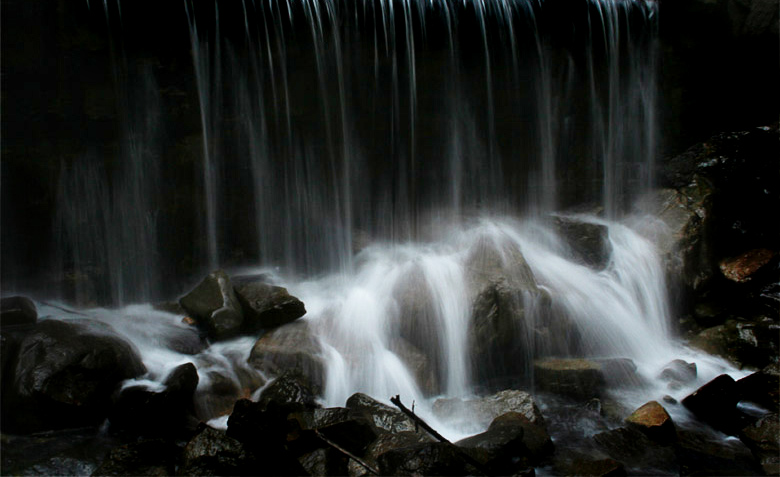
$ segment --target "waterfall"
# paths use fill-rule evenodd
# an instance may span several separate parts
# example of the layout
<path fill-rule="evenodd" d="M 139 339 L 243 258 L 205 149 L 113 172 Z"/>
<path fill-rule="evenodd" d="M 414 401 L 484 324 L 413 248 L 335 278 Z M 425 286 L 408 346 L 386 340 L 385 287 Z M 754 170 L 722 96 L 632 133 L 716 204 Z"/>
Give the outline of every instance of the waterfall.
<path fill-rule="evenodd" d="M 93 277 L 110 277 L 106 290 L 91 290 L 91 301 L 117 304 L 151 299 L 164 274 L 179 285 L 218 267 L 245 266 L 273 269 L 304 302 L 325 362 L 324 402 L 338 406 L 358 390 L 383 399 L 398 393 L 422 403 L 437 395 L 464 397 L 513 375 L 529 380 L 535 358 L 552 354 L 631 358 L 648 371 L 671 354 L 664 276 L 652 243 L 622 223 L 633 197 L 650 187 L 657 139 L 655 110 L 657 3 L 650 1 L 583 0 L 579 2 L 479 0 L 318 0 L 251 2 L 184 2 L 179 19 L 186 27 L 190 81 L 174 100 L 155 91 L 155 68 L 133 69 L 142 61 L 120 48 L 113 52 L 120 121 L 118 160 L 91 155 L 64 165 L 60 175 L 59 254 L 72 270 L 99 270 Z M 611 254 L 602 269 L 582 263 L 552 224 L 552 213 L 582 205 L 594 214 L 576 219 L 604 229 Z M 194 125 L 179 137 L 167 135 L 167 108 L 178 100 Z M 581 338 L 576 351 L 568 337 L 556 335 L 565 324 Z M 508 348 L 477 343 L 490 332 Z M 178 183 L 163 189 L 164 178 L 178 178 Z M 133 7 L 124 4 L 123 29 Z M 104 1 L 105 13 L 122 10 Z M 493 306 L 497 317 L 478 315 Z M 498 322 L 493 332 L 484 320 Z"/>

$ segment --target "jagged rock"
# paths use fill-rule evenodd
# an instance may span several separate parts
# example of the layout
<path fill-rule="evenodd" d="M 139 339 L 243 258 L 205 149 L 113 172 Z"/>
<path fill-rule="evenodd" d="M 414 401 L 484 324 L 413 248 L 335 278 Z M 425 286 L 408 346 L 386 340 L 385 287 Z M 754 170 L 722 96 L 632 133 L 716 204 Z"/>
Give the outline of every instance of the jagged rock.
<path fill-rule="evenodd" d="M 688 363 L 680 359 L 676 359 L 666 365 L 659 375 L 659 379 L 670 382 L 670 384 L 686 384 L 695 380 L 697 376 L 697 367 L 695 363 Z"/>
<path fill-rule="evenodd" d="M 248 453 L 243 444 L 235 439 L 226 436 L 224 432 L 203 425 L 200 430 L 186 445 L 183 451 L 181 466 L 178 470 L 177 475 L 247 475 L 258 474 L 257 469 L 261 467 L 252 454 Z"/>
<path fill-rule="evenodd" d="M 267 385 L 260 395 L 258 402 L 260 406 L 269 410 L 273 409 L 283 410 L 287 412 L 291 412 L 311 410 L 320 407 L 316 402 L 316 396 L 303 377 L 294 373 L 285 373 Z"/>
<path fill-rule="evenodd" d="M 324 364 L 320 355 L 321 351 L 319 343 L 312 333 L 310 325 L 302 321 L 297 321 L 283 326 L 263 336 L 255 343 L 249 356 L 248 363 L 253 367 L 268 375 L 277 376 L 287 372 L 297 373 L 307 377 L 315 388 L 320 389 L 324 383 Z"/>
<path fill-rule="evenodd" d="M 510 412 L 520 413 L 532 423 L 544 427 L 545 421 L 539 408 L 530 394 L 517 390 L 504 390 L 489 396 L 470 400 L 452 399 L 437 399 L 433 406 L 433 413 L 442 420 L 461 421 L 485 428 L 497 417 Z"/>
<path fill-rule="evenodd" d="M 759 371 L 737 381 L 737 386 L 739 399 L 755 403 L 775 412 L 780 412 L 780 364 L 774 363 Z"/>
<path fill-rule="evenodd" d="M 111 395 L 123 380 L 136 377 L 146 372 L 140 358 L 131 345 L 113 333 L 106 325 L 85 321 L 77 322 L 65 322 L 54 320 L 44 320 L 21 341 L 14 373 L 14 380 L 11 394 L 3 396 L 3 426 L 21 432 L 98 424 L 107 416 L 111 401 Z"/>
<path fill-rule="evenodd" d="M 181 306 L 212 339 L 219 340 L 230 338 L 239 334 L 242 329 L 244 318 L 241 307 L 229 277 L 223 270 L 217 270 L 208 275 L 191 291 L 179 300 Z"/>
<path fill-rule="evenodd" d="M 22 296 L 13 296 L 0 299 L 0 330 L 4 331 L 10 328 L 29 327 L 33 327 L 37 321 L 37 310 L 33 301 L 26 297 Z"/>
<path fill-rule="evenodd" d="M 122 445 L 112 449 L 108 455 L 101 464 L 91 475 L 95 476 L 163 476 L 174 475 L 176 462 L 180 449 L 170 442 L 161 440 L 149 440 Z"/>
<path fill-rule="evenodd" d="M 607 226 L 586 221 L 574 216 L 553 216 L 552 220 L 553 228 L 570 248 L 576 260 L 592 268 L 600 270 L 605 268 L 609 261 L 612 249 L 608 234 Z"/>
<path fill-rule="evenodd" d="M 381 455 L 391 450 L 404 448 L 424 443 L 431 443 L 435 441 L 425 432 L 421 430 L 420 432 L 408 431 L 403 431 L 396 433 L 388 433 L 382 434 L 368 446 L 363 457 L 364 461 L 376 469 L 378 467 L 377 458 Z M 351 459 L 348 465 L 348 472 L 351 477 L 361 477 L 373 474 L 360 464 Z"/>
<path fill-rule="evenodd" d="M 703 330 L 690 340 L 689 344 L 706 352 L 720 356 L 727 359 L 739 367 L 748 366 L 763 367 L 773 362 L 776 358 L 780 349 L 780 326 L 771 321 L 755 322 L 729 320 L 724 324 Z"/>
<path fill-rule="evenodd" d="M 174 436 L 192 432 L 197 424 L 194 414 L 193 396 L 199 380 L 196 368 L 192 363 L 186 363 L 174 369 L 163 383 L 165 388 L 159 392 L 152 391 L 143 386 L 133 386 L 122 390 L 109 418 L 112 429 L 148 436 Z"/>
<path fill-rule="evenodd" d="M 734 432 L 739 420 L 736 407 L 739 397 L 736 382 L 728 375 L 724 374 L 717 377 L 683 399 L 682 404 L 701 420 L 724 432 Z"/>
<path fill-rule="evenodd" d="M 760 419 L 754 423 L 742 429 L 739 436 L 742 441 L 748 446 L 759 461 L 766 475 L 776 475 L 780 474 L 780 419 L 777 414 L 770 414 Z"/>
<path fill-rule="evenodd" d="M 667 411 L 656 401 L 650 401 L 633 412 L 626 420 L 627 423 L 642 432 L 652 440 L 661 444 L 668 444 L 673 443 L 676 439 L 676 429 L 672 420 Z"/>
<path fill-rule="evenodd" d="M 490 470 L 500 475 L 508 475 L 528 466 L 536 466 L 553 453 L 554 447 L 550 437 L 542 426 L 532 423 L 522 414 L 515 412 L 510 412 L 497 417 L 483 433 L 458 441 L 456 445 L 466 448 L 479 450 L 475 457 Z"/>
<path fill-rule="evenodd" d="M 315 431 L 325 438 L 335 443 L 355 455 L 362 456 L 369 444 L 375 440 L 379 434 L 372 421 L 364 413 L 345 408 L 327 408 L 289 414 L 288 420 L 296 421 L 298 433 L 311 433 Z"/>
<path fill-rule="evenodd" d="M 680 468 L 680 475 L 761 475 L 760 470 L 751 452 L 741 441 L 734 439 L 724 439 L 722 435 L 714 432 L 708 433 L 697 430 L 688 430 L 680 429 L 677 434 L 678 438 L 675 447 Z"/>
<path fill-rule="evenodd" d="M 466 461 L 464 457 L 453 444 L 439 442 L 434 443 L 423 443 L 389 450 L 378 456 L 377 461 L 381 475 L 453 475 L 471 475 L 475 471 Z"/>
<path fill-rule="evenodd" d="M 252 333 L 264 329 L 274 328 L 291 322 L 303 316 L 306 312 L 304 304 L 297 298 L 289 294 L 287 289 L 258 281 L 253 277 L 234 277 L 233 283 L 238 300 L 243 310 L 244 320 L 242 327 L 244 331 Z"/>
<path fill-rule="evenodd" d="M 376 428 L 392 433 L 411 431 L 415 431 L 415 424 L 411 419 L 401 412 L 370 397 L 362 393 L 356 393 L 349 398 L 346 402 L 346 408 L 362 412 L 370 418 L 374 424 Z"/>

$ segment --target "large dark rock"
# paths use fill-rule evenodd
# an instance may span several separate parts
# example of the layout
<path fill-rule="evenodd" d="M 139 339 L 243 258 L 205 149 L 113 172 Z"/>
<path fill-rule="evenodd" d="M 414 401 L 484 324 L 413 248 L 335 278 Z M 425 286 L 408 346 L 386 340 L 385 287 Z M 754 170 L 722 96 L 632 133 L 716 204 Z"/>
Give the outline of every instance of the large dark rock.
<path fill-rule="evenodd" d="M 469 449 L 476 450 L 473 454 L 477 460 L 492 472 L 501 475 L 508 475 L 526 467 L 539 465 L 554 452 L 554 447 L 551 439 L 542 425 L 532 423 L 522 414 L 515 412 L 509 412 L 494 419 L 488 429 L 484 432 L 457 442 L 458 446 Z"/>
<path fill-rule="evenodd" d="M 233 282 L 237 298 L 242 308 L 244 319 L 242 327 L 245 332 L 253 333 L 263 329 L 274 328 L 296 320 L 306 313 L 304 304 L 297 298 L 289 294 L 285 288 L 264 283 L 252 277 L 234 277 Z"/>
<path fill-rule="evenodd" d="M 316 401 L 316 396 L 312 389 L 304 377 L 294 373 L 285 373 L 267 385 L 260 395 L 257 403 L 262 407 L 271 410 L 277 410 L 288 412 L 293 412 L 311 410 L 319 407 Z"/>
<path fill-rule="evenodd" d="M 433 438 L 424 431 L 420 430 L 420 432 L 408 431 L 403 431 L 395 433 L 386 433 L 381 435 L 368 445 L 363 457 L 363 460 L 375 469 L 378 467 L 377 458 L 387 452 L 394 449 L 400 449 L 424 443 L 430 443 L 434 442 Z M 351 477 L 363 477 L 373 474 L 361 464 L 351 459 L 348 465 L 348 472 Z"/>
<path fill-rule="evenodd" d="M 333 448 L 319 448 L 312 451 L 297 458 L 303 468 L 309 475 L 324 476 L 343 476 L 348 475 L 348 464 L 355 461 L 350 459 L 340 452 Z"/>
<path fill-rule="evenodd" d="M 289 414 L 288 421 L 294 421 L 297 433 L 306 434 L 314 434 L 335 443 L 342 448 L 357 456 L 362 456 L 368 445 L 378 437 L 379 433 L 370 418 L 363 413 L 344 408 L 327 408 Z"/>
<path fill-rule="evenodd" d="M 123 380 L 139 376 L 146 371 L 137 353 L 131 345 L 116 335 L 105 325 L 82 322 L 65 322 L 53 320 L 44 320 L 21 342 L 14 372 L 14 381 L 11 393 L 3 398 L 3 426 L 18 432 L 98 424 L 107 416 L 114 390 Z"/>
<path fill-rule="evenodd" d="M 722 434 L 697 430 L 690 430 L 680 429 L 677 434 L 678 438 L 675 448 L 681 475 L 720 475 L 724 476 L 745 475 L 761 475 L 759 466 L 750 451 L 741 441 L 734 439 L 724 439 Z"/>
<path fill-rule="evenodd" d="M 472 475 L 475 471 L 457 447 L 448 443 L 437 442 L 435 443 L 423 443 L 389 450 L 378 456 L 377 461 L 381 475 L 396 475 L 400 476 L 407 475 Z"/>
<path fill-rule="evenodd" d="M 757 321 L 727 320 L 724 324 L 705 329 L 699 333 L 689 341 L 690 345 L 712 354 L 725 358 L 739 367 L 747 366 L 761 368 L 766 366 L 775 361 L 780 351 L 780 341 L 779 326 L 771 320 Z"/>
<path fill-rule="evenodd" d="M 193 397 L 199 381 L 197 370 L 191 362 L 176 367 L 163 383 L 164 389 L 158 393 L 143 386 L 133 386 L 122 390 L 109 416 L 112 429 L 137 435 L 152 436 L 180 436 L 187 435 L 193 431 L 197 424 L 194 411 Z"/>
<path fill-rule="evenodd" d="M 321 388 L 324 383 L 324 364 L 320 356 L 321 350 L 317 339 L 312 333 L 311 326 L 302 320 L 278 328 L 259 338 L 252 349 L 248 361 L 251 366 L 268 375 L 277 376 L 287 372 L 291 372 L 306 376 L 315 388 Z"/>
<path fill-rule="evenodd" d="M 222 270 L 217 270 L 205 277 L 192 291 L 180 298 L 179 302 L 182 307 L 213 340 L 220 340 L 236 336 L 241 332 L 244 320 L 242 309 L 235 292 L 229 276 Z"/>
<path fill-rule="evenodd" d="M 0 330 L 22 327 L 26 326 L 31 327 L 35 325 L 37 321 L 37 310 L 33 301 L 26 297 L 22 296 L 13 296 L 0 299 Z"/>
<path fill-rule="evenodd" d="M 770 414 L 760 419 L 754 423 L 742 429 L 739 436 L 742 441 L 748 446 L 759 461 L 766 475 L 776 475 L 780 474 L 780 419 L 777 414 Z"/>
<path fill-rule="evenodd" d="M 755 403 L 775 412 L 780 412 L 780 364 L 774 363 L 757 372 L 743 378 L 737 381 L 737 388 L 740 401 L 746 401 Z"/>
<path fill-rule="evenodd" d="M 676 429 L 672 420 L 667 411 L 656 401 L 650 401 L 634 411 L 631 415 L 626 418 L 626 423 L 643 433 L 652 440 L 661 444 L 672 444 L 676 439 Z"/>
<path fill-rule="evenodd" d="M 376 400 L 362 393 L 357 393 L 348 398 L 346 404 L 346 408 L 361 412 L 370 418 L 376 428 L 392 433 L 406 432 L 415 430 L 415 423 L 408 417 L 400 411 Z"/>
<path fill-rule="evenodd" d="M 739 429 L 740 419 L 736 406 L 739 400 L 738 391 L 735 380 L 728 375 L 724 374 L 717 377 L 683 399 L 682 404 L 701 420 L 720 430 L 729 433 L 734 433 Z"/>
<path fill-rule="evenodd" d="M 177 461 L 181 450 L 170 442 L 165 440 L 147 440 L 123 445 L 113 448 L 101 464 L 91 475 L 95 476 L 166 476 L 174 474 Z"/>
<path fill-rule="evenodd" d="M 572 253 L 575 260 L 595 269 L 601 270 L 607 266 L 610 258 L 612 247 L 609 241 L 608 230 L 606 226 L 590 222 L 574 216 L 553 216 L 552 220 L 553 228 L 568 246 Z"/>
<path fill-rule="evenodd" d="M 182 454 L 181 466 L 176 475 L 260 475 L 260 464 L 251 453 L 247 451 L 242 443 L 227 436 L 223 432 L 204 425 L 200 430 L 186 445 Z"/>

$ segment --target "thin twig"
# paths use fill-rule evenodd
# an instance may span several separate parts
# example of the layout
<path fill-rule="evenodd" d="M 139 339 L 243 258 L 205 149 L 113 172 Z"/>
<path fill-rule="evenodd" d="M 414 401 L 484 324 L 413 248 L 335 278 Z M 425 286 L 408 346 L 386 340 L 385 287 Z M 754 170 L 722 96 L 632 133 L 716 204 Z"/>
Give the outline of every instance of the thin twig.
<path fill-rule="evenodd" d="M 348 457 L 356 461 L 370 472 L 375 475 L 380 475 L 378 470 L 374 468 L 366 462 L 327 438 L 321 434 L 319 430 L 315 429 L 314 431 L 317 436 L 329 445 L 340 452 L 344 454 Z"/>

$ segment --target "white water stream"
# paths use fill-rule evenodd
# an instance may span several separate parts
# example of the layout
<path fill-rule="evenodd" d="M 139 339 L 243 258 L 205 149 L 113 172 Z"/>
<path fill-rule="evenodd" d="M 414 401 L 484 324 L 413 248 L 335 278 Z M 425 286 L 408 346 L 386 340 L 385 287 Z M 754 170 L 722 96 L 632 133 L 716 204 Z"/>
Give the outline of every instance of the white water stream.
<path fill-rule="evenodd" d="M 721 360 L 682 347 L 672 335 L 662 264 L 651 242 L 626 225 L 592 217 L 580 218 L 607 227 L 612 253 L 605 270 L 595 270 L 580 263 L 561 238 L 539 223 L 486 218 L 469 225 L 440 230 L 429 242 L 398 245 L 375 243 L 355 256 L 355 271 L 302 281 L 274 278 L 305 303 L 308 311 L 304 317 L 321 345 L 325 367 L 325 381 L 321 402 L 327 406 L 343 406 L 350 395 L 360 391 L 387 403 L 396 394 L 409 404 L 416 402 L 420 412 L 446 433 L 454 438 L 481 431 L 472 425 L 450 427 L 431 416 L 431 406 L 436 395 L 465 398 L 474 395 L 477 386 L 470 337 L 475 278 L 470 256 L 487 245 L 502 257 L 497 273 L 507 276 L 513 272 L 511 258 L 521 251 L 539 286 L 551 296 L 550 314 L 565 315 L 582 338 L 580 356 L 631 358 L 637 366 L 639 374 L 653 384 L 647 388 L 622 390 L 616 395 L 630 407 L 670 394 L 680 399 L 720 373 L 728 372 L 737 377 L 744 376 Z M 107 323 L 136 345 L 149 371 L 147 376 L 128 384 L 146 384 L 156 388 L 174 367 L 189 361 L 197 365 L 203 389 L 217 376 L 232 381 L 239 388 L 248 386 L 241 374 L 257 373 L 245 363 L 256 337 L 246 337 L 214 344 L 199 353 L 188 355 L 171 350 L 171 343 L 186 340 L 191 330 L 178 317 L 141 304 L 116 310 L 92 309 L 73 314 L 39 303 L 39 315 L 80 319 L 86 316 Z M 694 384 L 672 391 L 655 378 L 665 365 L 677 357 L 697 363 L 699 374 Z M 517 299 L 525 303 L 525 314 L 518 317 L 517 329 L 529 330 L 543 315 L 527 293 L 518 293 Z M 521 359 L 530 360 L 543 352 L 532 338 L 513 337 L 524 348 Z M 566 346 L 564 336 L 552 336 L 547 338 L 554 350 Z M 671 410 L 675 419 L 687 419 L 687 413 L 679 406 Z M 426 363 L 429 373 L 421 372 L 412 363 Z M 518 369 L 530 371 L 530 363 L 519 363 Z"/>

